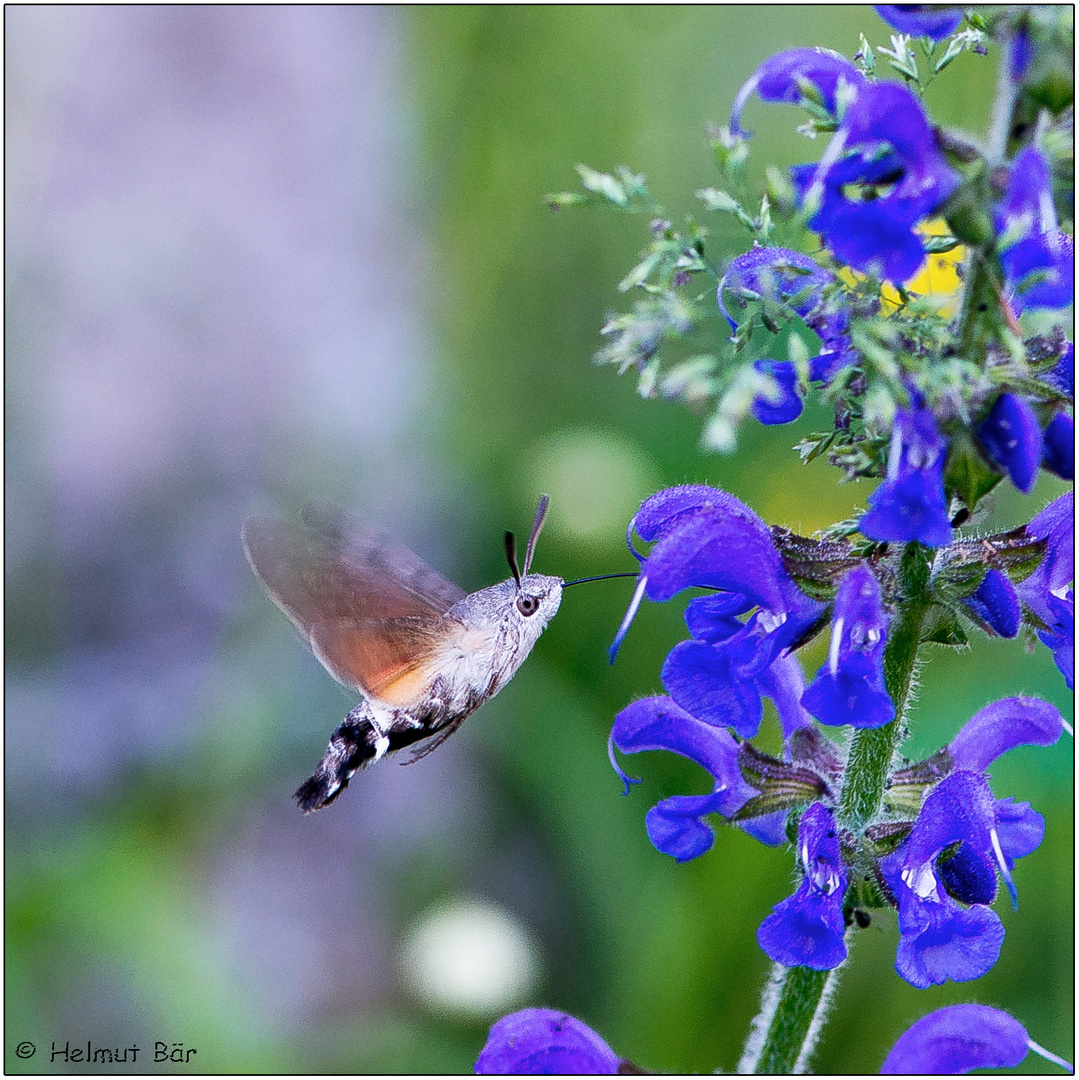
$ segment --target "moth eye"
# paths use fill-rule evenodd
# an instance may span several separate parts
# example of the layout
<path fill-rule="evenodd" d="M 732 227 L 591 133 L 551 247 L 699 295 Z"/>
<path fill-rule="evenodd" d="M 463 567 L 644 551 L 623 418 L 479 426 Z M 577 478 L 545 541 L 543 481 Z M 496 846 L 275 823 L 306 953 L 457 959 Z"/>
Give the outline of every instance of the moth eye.
<path fill-rule="evenodd" d="M 539 602 L 537 598 L 529 595 L 522 595 L 517 598 L 516 604 L 518 609 L 522 615 L 528 617 L 536 613 L 539 607 Z"/>

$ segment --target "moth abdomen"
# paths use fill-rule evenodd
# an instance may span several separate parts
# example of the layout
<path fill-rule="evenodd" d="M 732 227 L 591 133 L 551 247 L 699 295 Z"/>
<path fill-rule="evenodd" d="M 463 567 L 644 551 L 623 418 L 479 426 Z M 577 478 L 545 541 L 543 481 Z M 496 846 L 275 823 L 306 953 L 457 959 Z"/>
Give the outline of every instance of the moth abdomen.
<path fill-rule="evenodd" d="M 314 772 L 294 793 L 294 797 L 305 814 L 331 804 L 348 785 L 354 773 L 386 755 L 427 739 L 431 742 L 417 751 L 408 763 L 412 763 L 442 744 L 482 702 L 486 695 L 480 692 L 469 692 L 462 708 L 455 708 L 441 698 L 432 697 L 418 709 L 397 711 L 387 731 L 375 724 L 369 702 L 360 701 L 333 733 L 322 760 Z"/>

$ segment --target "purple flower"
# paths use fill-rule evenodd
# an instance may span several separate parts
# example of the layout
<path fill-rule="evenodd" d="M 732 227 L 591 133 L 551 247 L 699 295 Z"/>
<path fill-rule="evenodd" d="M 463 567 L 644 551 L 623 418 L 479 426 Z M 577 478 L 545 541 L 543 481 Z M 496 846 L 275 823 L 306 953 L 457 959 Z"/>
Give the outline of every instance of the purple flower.
<path fill-rule="evenodd" d="M 1042 455 L 1043 441 L 1037 418 L 1029 403 L 1014 394 L 1005 393 L 1000 395 L 986 418 L 978 427 L 978 433 L 992 461 L 1005 470 L 1017 488 L 1028 493 L 1033 487 Z"/>
<path fill-rule="evenodd" d="M 770 400 L 762 394 L 755 398 L 751 411 L 757 420 L 764 425 L 777 425 L 793 422 L 801 415 L 803 404 L 798 388 L 797 372 L 793 362 L 765 359 L 754 361 L 754 369 L 763 374 L 770 376 L 778 388 L 778 400 Z"/>
<path fill-rule="evenodd" d="M 566 1013 L 546 1008 L 529 1008 L 504 1016 L 493 1025 L 475 1066 L 475 1074 L 519 1074 L 542 1075 L 578 1074 L 618 1074 L 621 1061 L 601 1037 L 581 1021 Z"/>
<path fill-rule="evenodd" d="M 738 324 L 727 311 L 723 297 L 724 290 L 745 291 L 789 304 L 792 310 L 804 318 L 816 305 L 821 289 L 832 280 L 832 276 L 807 256 L 786 248 L 755 247 L 732 260 L 717 289 L 718 304 L 732 331 L 736 330 Z"/>
<path fill-rule="evenodd" d="M 765 523 L 744 504 L 721 490 L 698 484 L 664 490 L 644 502 L 629 527 L 630 550 L 633 529 L 645 540 L 655 544 L 642 564 L 638 590 L 611 649 L 613 656 L 628 630 L 641 595 L 662 603 L 689 586 L 711 587 L 726 595 L 692 601 L 685 615 L 694 639 L 675 646 L 664 665 L 661 678 L 672 698 L 692 716 L 718 726 L 730 726 L 744 738 L 756 734 L 763 714 L 762 693 L 777 702 L 786 735 L 806 721 L 797 701 L 802 689 L 800 668 L 788 651 L 815 624 L 823 606 L 801 593 L 786 570 Z M 735 617 L 756 609 L 744 624 Z"/>
<path fill-rule="evenodd" d="M 762 100 L 773 103 L 784 102 L 796 104 L 804 99 L 803 85 L 812 83 L 830 113 L 836 113 L 838 86 L 842 80 L 854 87 L 864 83 L 864 78 L 859 70 L 838 54 L 822 49 L 798 48 L 779 53 L 764 61 L 740 89 L 733 103 L 730 126 L 732 132 L 748 136 L 752 134 L 740 128 L 740 118 L 745 105 L 754 92 L 759 93 Z"/>
<path fill-rule="evenodd" d="M 874 9 L 883 20 L 901 33 L 913 36 L 927 36 L 936 42 L 941 40 L 954 32 L 963 19 L 963 10 L 954 8 L 944 8 L 932 5 L 904 4 L 906 5 L 874 5 Z"/>
<path fill-rule="evenodd" d="M 817 167 L 796 166 L 790 175 L 805 204 L 817 207 L 808 225 L 823 235 L 836 257 L 851 266 L 901 283 L 918 272 L 926 258 L 920 238 L 912 231 L 914 226 L 938 208 L 960 183 L 940 152 L 935 134 L 917 98 L 907 88 L 895 83 L 876 83 L 862 88 Z M 848 196 L 856 189 L 864 189 L 866 197 L 855 199 Z"/>
<path fill-rule="evenodd" d="M 1020 26 L 1008 42 L 1008 66 L 1009 76 L 1013 83 L 1019 83 L 1026 74 L 1033 56 L 1033 47 L 1028 29 L 1024 26 Z"/>
<path fill-rule="evenodd" d="M 1017 312 L 1032 308 L 1061 308 L 1071 304 L 1073 296 L 1073 247 L 1071 237 L 1059 230 L 1053 203 L 1049 163 L 1037 148 L 1027 147 L 1018 154 L 1013 163 L 1005 196 L 994 210 L 995 225 L 1002 244 L 1001 261 L 1007 283 L 1012 290 L 1011 303 Z"/>
<path fill-rule="evenodd" d="M 738 763 L 739 745 L 726 730 L 712 726 L 688 714 L 669 698 L 658 696 L 637 701 L 619 712 L 612 727 L 608 750 L 611 762 L 628 792 L 630 784 L 638 782 L 624 773 L 615 760 L 613 748 L 627 754 L 650 750 L 668 750 L 694 761 L 710 774 L 714 782 L 713 792 L 699 796 L 671 796 L 658 803 L 646 814 L 646 827 L 650 840 L 657 849 L 681 862 L 698 857 L 710 849 L 715 836 L 703 819 L 709 814 L 718 813 L 730 819 L 757 791 L 742 778 Z M 746 830 L 763 842 L 775 845 L 783 842 L 783 822 L 772 820 L 773 815 L 767 820 L 758 819 L 741 823 Z"/>
<path fill-rule="evenodd" d="M 963 906 L 946 890 L 937 861 L 947 846 L 962 842 L 967 846 L 969 859 L 991 865 L 993 849 L 990 833 L 994 820 L 992 795 L 983 777 L 962 770 L 946 777 L 930 793 L 904 847 L 881 862 L 881 871 L 897 899 L 900 939 L 895 966 L 898 973 L 915 987 L 923 988 L 949 980 L 966 981 L 982 977 L 996 962 L 1005 935 L 999 918 L 984 901 Z M 963 899 L 974 900 L 974 896 L 966 893 Z"/>
<path fill-rule="evenodd" d="M 815 381 L 829 382 L 838 371 L 856 361 L 859 357 L 851 344 L 849 330 L 850 313 L 833 300 L 824 302 L 822 290 L 834 281 L 833 277 L 806 255 L 784 248 L 756 247 L 732 260 L 717 290 L 718 304 L 732 331 L 736 331 L 738 324 L 728 311 L 724 301 L 724 290 L 749 293 L 786 303 L 821 340 L 821 354 L 809 360 L 810 378 Z M 788 393 L 783 400 L 791 411 L 790 419 L 795 419 L 793 395 Z M 776 361 L 757 361 L 758 364 L 788 363 Z M 762 419 L 764 423 L 777 423 L 786 421 Z"/>
<path fill-rule="evenodd" d="M 1074 480 L 1074 425 L 1072 417 L 1060 411 L 1055 415 L 1043 433 L 1043 449 L 1042 464 L 1048 469 L 1065 480 Z"/>
<path fill-rule="evenodd" d="M 1070 688 L 1073 684 L 1073 657 L 1074 623 L 1072 590 L 1069 585 L 1073 577 L 1073 492 L 1067 492 L 1052 502 L 1027 525 L 1026 532 L 1029 537 L 1048 540 L 1048 549 L 1041 563 L 1016 589 L 1020 598 L 1049 629 L 1039 631 L 1039 638 L 1053 651 L 1055 661 Z"/>
<path fill-rule="evenodd" d="M 962 601 L 969 611 L 973 613 L 982 626 L 998 636 L 1012 638 L 1018 634 L 1021 618 L 1020 604 L 1015 588 L 1007 576 L 991 567 L 976 591 Z"/>
<path fill-rule="evenodd" d="M 883 656 L 888 618 L 881 601 L 880 586 L 870 569 L 863 564 L 849 571 L 839 586 L 833 616 L 832 633 L 828 659 L 802 697 L 802 705 L 822 723 L 836 726 L 846 724 L 861 728 L 880 727 L 894 719 L 895 708 L 883 685 Z"/>
<path fill-rule="evenodd" d="M 1069 689 L 1074 687 L 1074 598 L 1072 589 L 1068 588 L 1063 596 L 1050 595 L 1047 600 L 1047 604 L 1051 618 L 1048 622 L 1048 629 L 1038 632 L 1039 639 L 1052 651 L 1056 665 L 1062 674 Z"/>
<path fill-rule="evenodd" d="M 991 703 L 974 715 L 962 728 L 947 748 L 955 769 L 981 773 L 998 757 L 1020 745 L 1046 746 L 1055 744 L 1063 730 L 1063 720 L 1059 711 L 1052 705 L 1037 698 L 1016 696 Z"/>
<path fill-rule="evenodd" d="M 946 508 L 943 475 L 947 444 L 938 432 L 933 414 L 928 408 L 897 409 L 893 425 L 887 477 L 867 499 L 871 510 L 859 521 L 859 528 L 864 535 L 876 540 L 905 542 L 916 540 L 932 548 L 950 543 L 952 531 Z"/>
<path fill-rule="evenodd" d="M 819 802 L 811 805 L 805 812 L 799 825 L 798 854 L 804 876 L 796 892 L 776 906 L 758 929 L 758 941 L 764 952 L 774 961 L 790 967 L 804 966 L 816 970 L 829 970 L 839 965 L 845 958 L 843 902 L 847 881 L 832 813 Z"/>
<path fill-rule="evenodd" d="M 1059 360 L 1053 367 L 1039 376 L 1041 380 L 1068 397 L 1074 399 L 1074 348 L 1072 342 L 1067 342 L 1064 347 Z"/>
<path fill-rule="evenodd" d="M 981 977 L 997 962 L 1005 931 L 989 904 L 995 899 L 997 872 L 1003 877 L 1015 907 L 1017 899 L 1011 872 L 1016 860 L 1036 850 L 1044 835 L 1044 820 L 1027 804 L 1015 804 L 1009 799 L 995 800 L 983 773 L 999 755 L 1022 744 L 1049 745 L 1058 740 L 1064 725 L 1058 709 L 1036 698 L 1015 697 L 990 704 L 969 720 L 943 754 L 944 778 L 930 791 L 904 845 L 880 862 L 880 869 L 897 901 L 901 937 L 895 966 L 901 977 L 920 989 L 952 979 L 960 982 Z"/>
<path fill-rule="evenodd" d="M 1013 1068 L 1023 1061 L 1029 1049 L 1028 1035 L 1020 1023 L 1002 1011 L 981 1004 L 960 1004 L 941 1008 L 916 1021 L 897 1041 L 881 1068 L 882 1074 L 938 1075 L 967 1073 L 976 1068 Z"/>

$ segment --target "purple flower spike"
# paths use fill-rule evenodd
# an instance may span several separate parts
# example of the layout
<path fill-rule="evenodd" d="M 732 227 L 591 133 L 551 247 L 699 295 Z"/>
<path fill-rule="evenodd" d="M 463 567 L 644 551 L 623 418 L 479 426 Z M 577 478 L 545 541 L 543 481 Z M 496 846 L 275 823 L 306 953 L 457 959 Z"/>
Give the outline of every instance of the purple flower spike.
<path fill-rule="evenodd" d="M 1043 433 L 1043 453 L 1042 464 L 1048 469 L 1065 480 L 1074 480 L 1074 425 L 1072 417 L 1064 413 L 1057 413 Z"/>
<path fill-rule="evenodd" d="M 738 744 L 727 731 L 710 725 L 688 714 L 669 698 L 658 696 L 635 702 L 616 715 L 609 742 L 610 761 L 627 789 L 632 781 L 618 766 L 613 754 L 614 747 L 623 753 L 635 753 L 648 750 L 668 750 L 694 761 L 710 773 L 714 781 L 714 791 L 702 796 L 673 796 L 658 803 L 645 818 L 649 837 L 657 849 L 681 862 L 697 857 L 710 849 L 715 837 L 703 819 L 709 813 L 719 813 L 729 818 L 758 792 L 743 779 L 738 766 Z M 775 844 L 782 842 L 781 827 L 777 836 L 766 838 L 751 830 L 763 842 Z"/>
<path fill-rule="evenodd" d="M 978 428 L 978 433 L 992 460 L 1006 471 L 1018 489 L 1028 493 L 1033 487 L 1042 455 L 1043 441 L 1037 418 L 1029 403 L 1013 394 L 1005 393 L 998 398 L 986 419 Z"/>
<path fill-rule="evenodd" d="M 723 296 L 724 290 L 744 290 L 773 299 L 789 303 L 792 311 L 804 318 L 815 306 L 822 287 L 832 281 L 832 276 L 813 261 L 810 257 L 786 248 L 755 247 L 732 260 L 717 289 L 717 302 L 733 333 L 738 325 L 725 308 Z"/>
<path fill-rule="evenodd" d="M 959 178 L 948 166 L 920 103 L 910 90 L 896 83 L 882 82 L 863 87 L 809 181 L 805 165 L 792 170 L 792 178 L 806 203 L 817 206 L 809 225 L 823 236 L 837 257 L 858 270 L 876 273 L 895 282 L 904 282 L 919 271 L 926 258 L 921 240 L 913 231 L 913 226 L 936 210 L 958 186 Z M 850 198 L 849 191 L 869 187 L 865 198 Z"/>
<path fill-rule="evenodd" d="M 882 1074 L 909 1074 L 913 1075 L 964 1074 L 976 1068 L 1011 1068 L 1021 1064 L 1028 1051 L 1028 1036 L 1022 1025 L 1002 1011 L 981 1004 L 960 1004 L 941 1008 L 916 1021 L 897 1041 L 881 1069 Z"/>
<path fill-rule="evenodd" d="M 888 617 L 881 602 L 880 586 L 868 567 L 860 565 L 847 573 L 839 587 L 835 605 L 829 658 L 801 699 L 803 706 L 824 724 L 836 726 L 846 724 L 861 728 L 880 727 L 894 719 L 895 708 L 883 685 L 883 655 Z"/>
<path fill-rule="evenodd" d="M 962 728 L 948 747 L 955 769 L 983 773 L 998 756 L 1020 745 L 1048 746 L 1056 743 L 1063 731 L 1063 719 L 1057 707 L 1037 698 L 1018 696 L 994 702 L 979 711 Z"/>
<path fill-rule="evenodd" d="M 801 415 L 803 407 L 802 398 L 798 391 L 797 371 L 793 362 L 764 359 L 753 362 L 755 370 L 772 378 L 779 388 L 778 400 L 770 400 L 763 396 L 758 396 L 754 401 L 751 410 L 755 418 L 764 425 L 777 425 L 793 422 Z"/>
<path fill-rule="evenodd" d="M 938 432 L 932 412 L 926 408 L 898 409 L 893 426 L 887 477 L 867 499 L 871 510 L 860 519 L 859 527 L 863 534 L 875 540 L 904 542 L 916 540 L 929 547 L 943 546 L 951 541 L 952 530 L 945 503 L 943 474 L 947 444 Z"/>
<path fill-rule="evenodd" d="M 758 941 L 764 952 L 774 961 L 790 967 L 803 966 L 816 970 L 831 970 L 845 959 L 843 900 L 847 882 L 832 814 L 820 803 L 814 803 L 805 811 L 799 826 L 798 853 L 804 874 L 802 883 L 794 894 L 776 906 L 758 929 Z"/>
<path fill-rule="evenodd" d="M 977 590 L 962 601 L 982 624 L 998 636 L 1012 638 L 1018 634 L 1021 618 L 1021 609 L 1016 591 L 1010 580 L 997 569 L 989 569 Z"/>
<path fill-rule="evenodd" d="M 874 9 L 883 20 L 901 33 L 913 36 L 927 36 L 936 42 L 941 40 L 954 32 L 963 19 L 963 10 L 929 5 L 905 4 L 903 5 L 874 5 Z"/>
<path fill-rule="evenodd" d="M 492 1026 L 486 1043 L 476 1063 L 475 1074 L 553 1075 L 567 1074 L 618 1074 L 620 1060 L 602 1038 L 581 1021 L 566 1013 L 546 1008 L 529 1008 L 504 1016 Z"/>
<path fill-rule="evenodd" d="M 732 132 L 748 136 L 753 134 L 740 128 L 740 120 L 745 105 L 754 92 L 759 93 L 762 100 L 772 103 L 783 102 L 797 104 L 804 98 L 802 84 L 809 83 L 815 87 L 829 112 L 835 113 L 838 86 L 841 80 L 857 88 L 864 83 L 864 77 L 854 65 L 837 54 L 822 49 L 798 48 L 781 52 L 764 61 L 740 89 L 733 103 L 730 126 Z"/>

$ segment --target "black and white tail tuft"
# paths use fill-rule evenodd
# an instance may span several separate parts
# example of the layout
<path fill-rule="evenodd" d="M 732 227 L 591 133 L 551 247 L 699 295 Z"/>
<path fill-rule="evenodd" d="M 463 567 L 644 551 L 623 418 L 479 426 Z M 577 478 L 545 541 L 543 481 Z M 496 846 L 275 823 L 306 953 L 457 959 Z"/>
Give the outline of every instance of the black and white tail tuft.
<path fill-rule="evenodd" d="M 309 813 L 331 804 L 347 786 L 354 773 L 376 755 L 376 744 L 379 734 L 368 719 L 354 719 L 351 713 L 333 733 L 323 758 L 314 772 L 293 794 L 303 813 Z"/>

